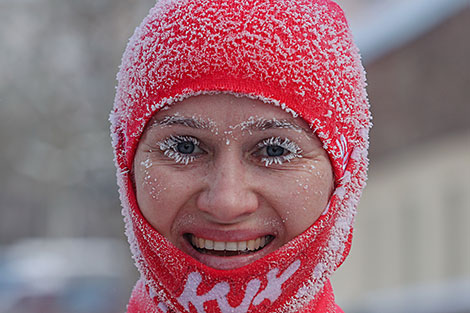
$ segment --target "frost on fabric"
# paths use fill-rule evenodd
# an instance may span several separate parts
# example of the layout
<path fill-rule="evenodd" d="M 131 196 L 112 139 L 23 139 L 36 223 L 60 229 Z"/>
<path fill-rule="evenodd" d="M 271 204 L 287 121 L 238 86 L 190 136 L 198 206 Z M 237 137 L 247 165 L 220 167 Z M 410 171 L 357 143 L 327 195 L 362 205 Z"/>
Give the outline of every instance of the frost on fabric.
<path fill-rule="evenodd" d="M 145 222 L 136 212 L 137 208 L 130 182 L 130 172 L 137 143 L 147 123 L 157 111 L 189 97 L 204 94 L 227 93 L 239 96 L 245 96 L 278 106 L 295 117 L 299 116 L 306 120 L 315 134 L 320 138 L 332 161 L 337 187 L 325 219 L 334 224 L 328 230 L 328 243 L 323 247 L 321 260 L 312 271 L 310 280 L 303 284 L 293 299 L 275 312 L 295 312 L 322 290 L 326 280 L 346 256 L 356 208 L 366 179 L 368 139 L 368 131 L 371 126 L 364 71 L 346 21 L 334 3 L 321 0 L 270 0 L 260 1 L 240 0 L 226 1 L 184 0 L 160 0 L 133 35 L 128 43 L 117 78 L 118 83 L 114 106 L 110 119 L 118 182 L 127 234 L 135 262 L 144 279 L 153 276 L 135 237 L 136 229 L 145 229 Z M 179 260 L 166 254 L 168 247 L 162 244 L 151 247 L 159 258 L 177 271 L 184 266 Z M 160 291 L 155 297 L 169 305 L 169 295 Z M 149 290 L 158 289 L 160 282 L 148 279 Z"/>
<path fill-rule="evenodd" d="M 283 100 L 295 99 L 318 107 L 317 115 L 325 118 L 315 120 L 310 116 L 304 116 L 308 120 L 315 121 L 317 130 L 324 138 L 333 159 L 339 158 L 341 152 L 337 151 L 331 137 L 335 133 L 342 132 L 342 124 L 359 123 L 358 127 L 368 127 L 367 103 L 363 88 L 365 81 L 357 50 L 350 39 L 350 34 L 345 20 L 331 14 L 323 14 L 331 4 L 324 2 L 301 1 L 294 6 L 288 1 L 265 1 L 261 2 L 241 1 L 201 4 L 193 1 L 166 1 L 159 2 L 132 37 L 126 50 L 118 77 L 119 82 L 116 99 L 125 137 L 139 137 L 149 117 L 167 101 L 166 94 L 185 79 L 191 80 L 194 88 L 204 89 L 208 73 L 222 72 L 226 81 L 235 80 L 242 82 L 271 82 L 270 89 L 282 89 L 286 95 L 277 101 L 284 110 L 304 115 L 302 110 L 297 110 Z M 265 89 L 246 93 L 273 99 L 278 98 Z M 240 15 L 236 20 L 242 20 L 243 24 L 235 23 L 225 16 Z M 286 24 L 285 14 L 296 21 L 295 25 Z M 212 82 L 224 90 L 224 81 Z M 351 112 L 352 105 L 365 108 Z M 335 119 L 337 123 L 326 123 L 327 119 Z M 345 134 L 350 141 L 353 134 Z M 141 107 L 136 107 L 134 103 L 142 103 Z"/>

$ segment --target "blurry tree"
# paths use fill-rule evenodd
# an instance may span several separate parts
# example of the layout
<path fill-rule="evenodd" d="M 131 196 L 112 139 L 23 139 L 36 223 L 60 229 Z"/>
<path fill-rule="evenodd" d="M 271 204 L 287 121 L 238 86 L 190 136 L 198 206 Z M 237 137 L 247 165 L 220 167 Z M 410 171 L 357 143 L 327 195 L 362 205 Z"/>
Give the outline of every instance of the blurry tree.
<path fill-rule="evenodd" d="M 108 116 L 114 97 L 115 75 L 128 37 L 155 1 L 93 0 L 2 0 L 0 4 L 0 141 L 1 148 L 0 177 L 0 243 L 7 243 L 20 237 L 31 236 L 107 236 L 122 234 L 120 208 L 115 183 L 112 151 L 110 145 Z"/>

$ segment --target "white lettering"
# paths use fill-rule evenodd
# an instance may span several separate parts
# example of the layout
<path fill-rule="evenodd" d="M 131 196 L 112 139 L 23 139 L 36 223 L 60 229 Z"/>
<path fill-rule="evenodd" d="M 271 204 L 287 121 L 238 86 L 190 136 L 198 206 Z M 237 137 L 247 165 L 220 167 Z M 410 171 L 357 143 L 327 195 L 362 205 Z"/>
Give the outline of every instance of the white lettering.
<path fill-rule="evenodd" d="M 177 299 L 184 308 L 189 311 L 189 303 L 191 302 L 194 306 L 198 313 L 203 313 L 205 312 L 203 304 L 207 301 L 213 300 L 217 300 L 222 297 L 226 297 L 230 290 L 230 286 L 224 282 L 216 284 L 209 292 L 203 295 L 199 296 L 197 294 L 197 289 L 202 280 L 201 275 L 197 272 L 192 272 L 188 277 L 184 290 L 180 297 Z"/>
<path fill-rule="evenodd" d="M 226 297 L 218 298 L 217 300 L 219 307 L 223 313 L 244 313 L 248 312 L 248 309 L 251 303 L 253 298 L 259 290 L 261 284 L 258 279 L 253 279 L 248 283 L 244 298 L 242 302 L 239 306 L 235 307 L 230 306 Z"/>
<path fill-rule="evenodd" d="M 204 304 L 206 301 L 216 300 L 222 313 L 247 313 L 251 304 L 258 305 L 264 300 L 267 299 L 273 302 L 278 299 L 282 292 L 282 284 L 286 281 L 297 271 L 301 263 L 299 259 L 290 265 L 278 278 L 277 276 L 279 269 L 275 268 L 267 273 L 267 277 L 268 283 L 265 289 L 256 296 L 262 283 L 257 279 L 250 280 L 247 285 L 242 303 L 236 307 L 232 307 L 228 302 L 227 296 L 230 291 L 230 287 L 228 283 L 224 282 L 218 283 L 208 292 L 202 295 L 197 295 L 197 290 L 202 280 L 201 274 L 197 272 L 193 272 L 189 275 L 183 292 L 177 300 L 189 312 L 189 302 L 195 307 L 198 313 L 205 313 Z"/>
<path fill-rule="evenodd" d="M 158 305 L 158 307 L 162 312 L 167 313 L 168 309 L 167 305 L 163 304 L 165 303 L 160 302 Z"/>
<path fill-rule="evenodd" d="M 286 281 L 297 271 L 300 266 L 300 260 L 297 260 L 291 264 L 283 273 L 278 279 L 276 276 L 279 271 L 277 268 L 270 271 L 267 275 L 268 283 L 265 289 L 257 295 L 253 302 L 254 305 L 258 305 L 265 299 L 269 299 L 273 303 L 277 299 L 278 299 L 282 292 L 281 285 Z"/>

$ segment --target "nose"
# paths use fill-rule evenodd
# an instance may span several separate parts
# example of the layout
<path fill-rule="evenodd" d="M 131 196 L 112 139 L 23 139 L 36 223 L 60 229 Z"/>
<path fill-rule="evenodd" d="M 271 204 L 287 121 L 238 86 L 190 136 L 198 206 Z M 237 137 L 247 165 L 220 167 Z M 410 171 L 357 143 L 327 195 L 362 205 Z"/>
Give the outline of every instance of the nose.
<path fill-rule="evenodd" d="M 204 189 L 200 194 L 197 200 L 197 205 L 199 209 L 207 214 L 209 219 L 216 223 L 223 224 L 234 224 L 242 221 L 256 211 L 259 205 L 258 198 L 255 188 L 254 181 L 247 171 L 247 167 L 242 163 L 241 158 L 234 153 L 230 154 L 222 156 L 214 163 L 206 177 L 206 184 Z"/>

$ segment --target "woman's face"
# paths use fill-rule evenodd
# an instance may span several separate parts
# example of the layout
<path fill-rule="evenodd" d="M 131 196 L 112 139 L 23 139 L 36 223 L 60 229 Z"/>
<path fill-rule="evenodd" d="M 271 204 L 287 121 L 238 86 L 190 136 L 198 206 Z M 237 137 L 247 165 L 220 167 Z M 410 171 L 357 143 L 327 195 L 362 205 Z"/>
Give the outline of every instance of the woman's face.
<path fill-rule="evenodd" d="M 208 266 L 219 269 L 232 269 L 246 265 L 277 249 L 307 229 L 321 214 L 326 206 L 332 192 L 334 183 L 331 163 L 319 140 L 301 118 L 295 118 L 278 107 L 248 98 L 222 94 L 191 97 L 158 112 L 146 129 L 139 143 L 134 160 L 134 170 L 136 194 L 139 207 L 150 224 L 178 248 Z"/>

